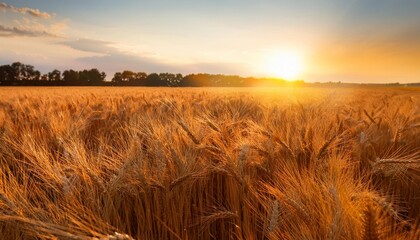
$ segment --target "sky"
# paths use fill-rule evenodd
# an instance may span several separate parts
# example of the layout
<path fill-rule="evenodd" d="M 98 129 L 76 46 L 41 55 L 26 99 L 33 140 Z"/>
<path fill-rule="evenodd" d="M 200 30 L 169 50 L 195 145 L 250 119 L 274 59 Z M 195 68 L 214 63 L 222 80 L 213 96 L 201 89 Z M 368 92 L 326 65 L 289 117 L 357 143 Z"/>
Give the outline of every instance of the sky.
<path fill-rule="evenodd" d="M 242 76 L 269 77 L 286 77 L 313 82 L 324 82 L 333 81 L 367 83 L 399 82 L 404 83 L 420 81 L 420 0 L 297 0 L 293 1 L 277 0 L 214 0 L 210 1 L 190 0 L 164 1 L 160 0 L 148 1 L 74 0 L 70 1 L 50 0 L 14 1 L 0 0 L 0 65 L 18 61 L 31 65 L 45 73 L 54 69 L 73 69 L 78 70 L 96 68 L 107 73 L 109 81 L 115 72 L 126 70 L 152 72 L 233 74 Z"/>

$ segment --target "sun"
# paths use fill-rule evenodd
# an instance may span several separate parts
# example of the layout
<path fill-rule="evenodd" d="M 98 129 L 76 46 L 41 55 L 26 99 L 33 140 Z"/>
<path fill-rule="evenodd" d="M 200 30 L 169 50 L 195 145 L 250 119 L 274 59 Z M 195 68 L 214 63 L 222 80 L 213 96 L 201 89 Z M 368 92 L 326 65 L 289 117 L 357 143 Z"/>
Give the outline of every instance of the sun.
<path fill-rule="evenodd" d="M 303 60 L 301 55 L 296 52 L 283 52 L 279 53 L 276 53 L 268 57 L 265 66 L 265 70 L 270 76 L 280 78 L 287 80 L 296 80 L 301 77 L 303 69 Z"/>

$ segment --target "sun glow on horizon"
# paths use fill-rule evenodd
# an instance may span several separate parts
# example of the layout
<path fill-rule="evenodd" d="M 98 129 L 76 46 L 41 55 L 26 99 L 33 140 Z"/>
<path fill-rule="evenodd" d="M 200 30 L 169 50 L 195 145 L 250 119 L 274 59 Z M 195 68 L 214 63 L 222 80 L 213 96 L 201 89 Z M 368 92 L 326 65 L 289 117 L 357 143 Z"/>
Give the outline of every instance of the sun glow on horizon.
<path fill-rule="evenodd" d="M 284 52 L 274 53 L 267 57 L 266 62 L 264 68 L 265 72 L 272 77 L 281 78 L 287 80 L 296 80 L 302 77 L 303 67 L 303 60 L 302 55 L 296 52 L 290 51 Z"/>

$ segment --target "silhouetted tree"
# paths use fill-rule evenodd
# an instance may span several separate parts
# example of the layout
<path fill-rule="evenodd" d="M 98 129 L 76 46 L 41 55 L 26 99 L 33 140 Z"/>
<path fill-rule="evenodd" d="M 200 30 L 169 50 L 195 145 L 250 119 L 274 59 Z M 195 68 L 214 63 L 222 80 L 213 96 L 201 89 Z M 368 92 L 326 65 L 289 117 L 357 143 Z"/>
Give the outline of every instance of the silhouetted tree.
<path fill-rule="evenodd" d="M 165 86 L 179 86 L 181 81 L 182 81 L 182 74 L 163 73 L 160 73 L 159 76 L 162 82 L 165 83 Z"/>
<path fill-rule="evenodd" d="M 181 83 L 183 79 L 183 75 L 179 73 L 177 75 L 176 73 L 174 80 L 171 84 L 173 85 L 171 86 L 180 86 L 180 82 Z"/>
<path fill-rule="evenodd" d="M 135 72 L 127 70 L 126 70 L 121 73 L 122 72 L 116 72 L 111 82 L 123 85 L 134 85 L 139 86 L 144 85 L 146 84 L 147 74 L 143 72 Z"/>
<path fill-rule="evenodd" d="M 148 76 L 145 72 L 137 72 L 135 75 L 134 79 L 131 81 L 136 85 L 144 85 L 146 82 L 146 80 Z"/>
<path fill-rule="evenodd" d="M 202 77 L 196 74 L 189 74 L 184 77 L 180 85 L 180 86 L 189 87 L 187 86 L 195 87 L 204 86 L 203 84 Z"/>
<path fill-rule="evenodd" d="M 115 83 L 122 83 L 123 81 L 123 77 L 121 72 L 116 72 L 114 75 L 114 76 L 111 81 Z"/>
<path fill-rule="evenodd" d="M 106 75 L 104 72 L 100 72 L 98 69 L 94 68 L 95 69 L 92 69 L 87 72 L 88 76 L 88 82 L 92 84 L 98 84 L 102 83 L 105 79 Z"/>
<path fill-rule="evenodd" d="M 123 70 L 122 77 L 122 81 L 125 82 L 131 82 L 135 80 L 135 73 L 131 71 L 125 70 L 124 72 Z"/>
<path fill-rule="evenodd" d="M 84 71 L 79 71 L 79 81 L 83 84 L 87 84 L 89 81 L 89 75 L 88 70 L 82 70 Z"/>
<path fill-rule="evenodd" d="M 14 82 L 15 81 L 20 81 L 24 79 L 24 71 L 25 65 L 19 62 L 13 62 L 11 66 L 13 70 L 12 69 L 12 74 L 11 76 Z"/>
<path fill-rule="evenodd" d="M 48 81 L 49 79 L 48 78 L 48 74 L 43 74 L 41 77 L 41 81 Z"/>
<path fill-rule="evenodd" d="M 106 75 L 104 72 L 101 72 L 97 69 L 78 71 L 72 70 L 72 69 L 64 71 L 62 75 L 59 70 L 56 69 L 46 74 L 41 75 L 41 71 L 35 70 L 34 66 L 30 65 L 26 65 L 20 62 L 15 62 L 10 65 L 4 65 L 0 66 L 0 85 L 49 85 L 53 86 L 72 85 L 103 85 Z"/>
<path fill-rule="evenodd" d="M 70 83 L 75 83 L 79 81 L 79 74 L 78 72 L 71 69 L 69 70 L 67 70 L 63 71 L 62 76 L 63 74 L 63 81 Z"/>
<path fill-rule="evenodd" d="M 166 86 L 166 84 L 160 77 L 157 73 L 152 73 L 148 75 L 146 79 L 146 83 L 145 86 Z"/>
<path fill-rule="evenodd" d="M 48 73 L 48 80 L 51 81 L 61 81 L 61 72 L 58 70 L 57 69 L 53 70 L 54 71 Z"/>
<path fill-rule="evenodd" d="M 34 66 L 30 65 L 22 64 L 22 73 L 23 79 L 21 80 L 26 80 L 30 81 L 37 80 L 37 77 L 41 74 L 40 72 L 35 70 Z"/>
<path fill-rule="evenodd" d="M 41 80 L 41 75 L 40 71 L 36 70 L 31 74 L 31 76 L 30 80 L 34 80 L 37 81 Z"/>
<path fill-rule="evenodd" d="M 2 65 L 4 66 L 0 66 L 0 83 L 1 81 L 3 85 L 5 83 L 7 84 L 13 82 L 15 80 L 14 77 L 14 69 L 9 65 Z"/>

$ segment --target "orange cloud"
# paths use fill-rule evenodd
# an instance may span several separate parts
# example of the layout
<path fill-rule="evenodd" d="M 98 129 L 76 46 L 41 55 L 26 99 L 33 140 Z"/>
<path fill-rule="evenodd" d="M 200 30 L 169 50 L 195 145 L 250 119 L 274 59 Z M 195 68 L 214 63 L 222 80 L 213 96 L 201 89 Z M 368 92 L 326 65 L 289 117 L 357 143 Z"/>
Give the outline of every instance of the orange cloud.
<path fill-rule="evenodd" d="M 33 30 L 20 27 L 8 27 L 1 25 L 0 26 L 0 37 L 16 37 L 20 36 L 21 38 L 22 36 L 29 37 L 58 37 L 55 35 L 45 30 Z"/>
<path fill-rule="evenodd" d="M 13 5 L 7 5 L 6 3 L 2 3 L 1 2 L 0 7 L 3 12 L 9 11 L 8 10 L 12 12 L 24 14 L 28 14 L 34 17 L 46 19 L 48 19 L 52 17 L 52 15 L 46 12 L 43 12 L 38 9 L 28 8 L 27 7 L 21 8 L 14 7 Z"/>

